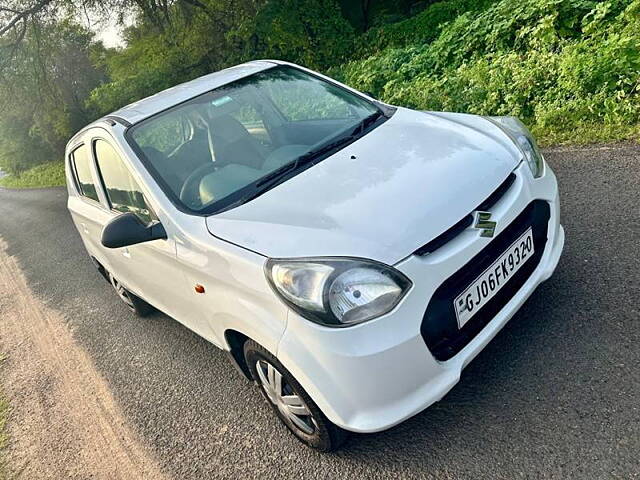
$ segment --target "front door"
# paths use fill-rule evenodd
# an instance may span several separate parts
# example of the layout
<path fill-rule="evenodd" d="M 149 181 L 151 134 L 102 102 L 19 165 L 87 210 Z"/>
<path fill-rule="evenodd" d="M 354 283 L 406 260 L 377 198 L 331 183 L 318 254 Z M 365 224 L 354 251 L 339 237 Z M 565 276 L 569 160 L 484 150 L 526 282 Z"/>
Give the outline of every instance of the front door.
<path fill-rule="evenodd" d="M 186 293 L 184 278 L 176 256 L 175 239 L 171 229 L 167 229 L 168 240 L 156 240 L 127 247 L 112 249 L 101 247 L 106 258 L 106 267 L 126 288 L 162 311 L 184 323 L 189 323 L 188 317 L 191 298 Z M 96 162 L 98 175 L 103 185 L 110 211 L 110 220 L 123 212 L 133 212 L 145 225 L 159 220 L 144 195 L 141 188 L 122 158 L 109 141 L 103 138 L 92 140 L 92 147 Z"/>

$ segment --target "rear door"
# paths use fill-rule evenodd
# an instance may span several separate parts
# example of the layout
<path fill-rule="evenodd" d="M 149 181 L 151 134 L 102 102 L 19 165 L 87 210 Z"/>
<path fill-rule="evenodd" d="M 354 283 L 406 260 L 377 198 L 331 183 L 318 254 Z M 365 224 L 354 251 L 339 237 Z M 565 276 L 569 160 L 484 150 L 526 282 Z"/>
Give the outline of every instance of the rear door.
<path fill-rule="evenodd" d="M 89 254 L 104 264 L 105 259 L 102 253 L 103 248 L 100 243 L 102 229 L 104 224 L 108 221 L 111 215 L 105 203 L 105 199 L 100 187 L 89 145 L 85 143 L 80 143 L 72 150 L 67 159 L 67 166 L 70 173 L 71 181 L 68 188 L 69 196 L 67 204 L 73 221 Z"/>

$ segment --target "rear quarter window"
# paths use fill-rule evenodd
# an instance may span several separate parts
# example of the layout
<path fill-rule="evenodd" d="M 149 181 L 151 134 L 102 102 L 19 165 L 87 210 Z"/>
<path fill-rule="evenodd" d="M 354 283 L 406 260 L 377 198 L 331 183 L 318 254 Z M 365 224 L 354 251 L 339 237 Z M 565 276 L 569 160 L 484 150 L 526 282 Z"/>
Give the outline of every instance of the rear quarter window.
<path fill-rule="evenodd" d="M 86 145 L 82 145 L 73 151 L 70 156 L 71 165 L 74 173 L 77 186 L 80 194 L 97 202 L 99 201 L 96 188 L 91 169 L 91 163 L 90 151 Z"/>

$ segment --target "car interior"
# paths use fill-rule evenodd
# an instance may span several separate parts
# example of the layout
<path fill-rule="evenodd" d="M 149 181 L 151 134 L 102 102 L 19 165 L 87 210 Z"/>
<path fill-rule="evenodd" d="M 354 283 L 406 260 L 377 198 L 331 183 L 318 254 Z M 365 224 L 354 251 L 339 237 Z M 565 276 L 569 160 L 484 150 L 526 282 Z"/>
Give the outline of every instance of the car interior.
<path fill-rule="evenodd" d="M 324 108 L 325 113 L 307 115 L 302 118 L 288 118 L 263 90 L 251 85 L 206 94 L 164 115 L 142 133 L 134 132 L 134 138 L 149 162 L 176 197 L 191 209 L 198 210 L 242 188 L 284 165 L 288 164 L 359 120 L 358 104 L 340 103 L 340 111 L 327 114 L 325 105 L 306 105 L 317 110 Z M 324 85 L 322 92 L 331 102 L 336 100 L 335 93 L 328 94 Z"/>
<path fill-rule="evenodd" d="M 143 151 L 175 194 L 190 207 L 197 208 L 222 198 L 261 177 L 294 160 L 331 135 L 342 126 L 349 124 L 349 119 L 293 122 L 293 125 L 270 120 L 268 114 L 252 122 L 241 122 L 236 115 L 243 106 L 237 102 L 228 102 L 229 107 L 222 111 L 202 111 L 202 106 L 181 122 L 187 124 L 179 145 L 167 154 L 152 146 L 143 147 Z M 233 113 L 233 107 L 238 109 Z"/>

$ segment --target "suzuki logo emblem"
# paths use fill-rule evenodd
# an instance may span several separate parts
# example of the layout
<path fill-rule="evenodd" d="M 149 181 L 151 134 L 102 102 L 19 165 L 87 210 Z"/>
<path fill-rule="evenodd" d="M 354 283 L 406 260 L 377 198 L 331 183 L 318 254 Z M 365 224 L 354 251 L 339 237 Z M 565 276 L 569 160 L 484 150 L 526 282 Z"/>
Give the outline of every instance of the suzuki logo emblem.
<path fill-rule="evenodd" d="M 473 228 L 481 230 L 480 235 L 482 237 L 493 237 L 496 229 L 497 223 L 491 220 L 491 213 L 482 211 L 476 211 L 474 221 Z"/>

